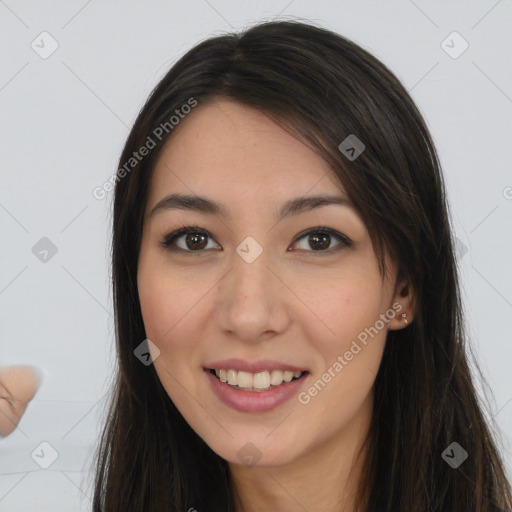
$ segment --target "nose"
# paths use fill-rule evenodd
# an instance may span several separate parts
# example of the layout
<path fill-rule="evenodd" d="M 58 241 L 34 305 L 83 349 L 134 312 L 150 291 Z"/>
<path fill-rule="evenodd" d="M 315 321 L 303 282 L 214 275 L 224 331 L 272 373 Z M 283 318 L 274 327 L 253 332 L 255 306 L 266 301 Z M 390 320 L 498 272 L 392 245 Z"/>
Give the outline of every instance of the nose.
<path fill-rule="evenodd" d="M 284 332 L 289 327 L 290 317 L 286 302 L 286 287 L 278 276 L 278 272 L 270 264 L 264 251 L 255 261 L 249 263 L 236 253 L 233 258 L 233 268 L 219 284 L 218 294 L 218 308 L 216 316 L 219 328 L 225 335 L 247 343 L 257 343 Z"/>

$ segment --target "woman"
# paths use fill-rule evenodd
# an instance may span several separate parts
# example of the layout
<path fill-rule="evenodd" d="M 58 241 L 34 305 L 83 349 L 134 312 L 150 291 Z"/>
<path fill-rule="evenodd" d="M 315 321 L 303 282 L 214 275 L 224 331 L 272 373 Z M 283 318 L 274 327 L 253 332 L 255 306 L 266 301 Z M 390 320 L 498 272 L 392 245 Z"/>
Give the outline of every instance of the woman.
<path fill-rule="evenodd" d="M 327 30 L 298 22 L 271 22 L 201 42 L 178 61 L 156 87 L 137 118 L 122 153 L 116 179 L 113 227 L 113 281 L 119 367 L 109 415 L 98 451 L 94 511 L 254 511 L 258 510 L 359 511 L 496 511 L 511 508 L 511 492 L 502 461 L 479 404 L 465 354 L 465 332 L 444 185 L 436 151 L 420 113 L 399 81 L 382 63 L 354 43 Z"/>

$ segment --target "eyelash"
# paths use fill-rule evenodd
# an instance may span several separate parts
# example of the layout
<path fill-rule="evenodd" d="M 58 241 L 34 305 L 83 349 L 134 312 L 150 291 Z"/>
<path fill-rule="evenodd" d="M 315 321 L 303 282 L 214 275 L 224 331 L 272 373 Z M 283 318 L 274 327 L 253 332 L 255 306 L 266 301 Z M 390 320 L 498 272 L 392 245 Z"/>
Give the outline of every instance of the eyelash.
<path fill-rule="evenodd" d="M 313 234 L 321 234 L 328 235 L 335 238 L 341 243 L 337 246 L 333 248 L 325 250 L 305 250 L 305 252 L 310 252 L 319 255 L 331 254 L 340 250 L 344 247 L 348 247 L 352 245 L 352 243 L 350 239 L 344 235 L 326 226 L 316 226 L 318 227 L 311 228 L 301 233 L 297 236 L 292 244 L 294 244 L 303 238 Z M 196 250 L 196 251 L 182 249 L 173 245 L 178 238 L 184 235 L 196 233 L 202 234 L 213 239 L 208 231 L 205 230 L 196 225 L 191 226 L 184 226 L 177 230 L 166 235 L 161 243 L 161 244 L 167 251 L 176 252 L 189 253 L 195 255 L 202 255 L 207 249 Z"/>

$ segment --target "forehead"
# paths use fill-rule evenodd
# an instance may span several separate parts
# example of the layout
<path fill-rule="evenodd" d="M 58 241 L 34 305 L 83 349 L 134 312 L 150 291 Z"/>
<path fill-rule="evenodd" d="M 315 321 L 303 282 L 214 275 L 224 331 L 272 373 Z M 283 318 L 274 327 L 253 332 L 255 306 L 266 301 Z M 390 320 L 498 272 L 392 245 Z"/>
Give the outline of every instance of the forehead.
<path fill-rule="evenodd" d="M 320 156 L 262 112 L 254 108 L 229 100 L 218 100 L 204 105 L 199 104 L 180 124 L 177 131 L 171 135 L 164 148 L 155 167 L 152 183 L 152 191 L 175 188 L 187 193 L 203 188 L 221 193 L 233 193 L 234 189 L 245 194 L 258 192 L 264 194 L 273 193 L 290 195 L 304 194 L 314 187 L 316 192 L 334 192 L 344 190 L 336 180 L 331 168 Z"/>

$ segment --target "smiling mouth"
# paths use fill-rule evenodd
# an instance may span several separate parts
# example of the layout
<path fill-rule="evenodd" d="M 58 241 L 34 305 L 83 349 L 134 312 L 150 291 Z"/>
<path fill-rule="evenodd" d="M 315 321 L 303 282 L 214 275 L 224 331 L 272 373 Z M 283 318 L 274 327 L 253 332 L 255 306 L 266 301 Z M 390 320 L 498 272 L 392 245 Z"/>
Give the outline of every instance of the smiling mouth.
<path fill-rule="evenodd" d="M 284 386 L 290 382 L 301 379 L 310 372 L 306 371 L 285 371 L 279 370 L 265 371 L 254 373 L 232 370 L 234 369 L 206 369 L 219 380 L 233 388 L 241 391 L 260 392 L 267 391 Z"/>

